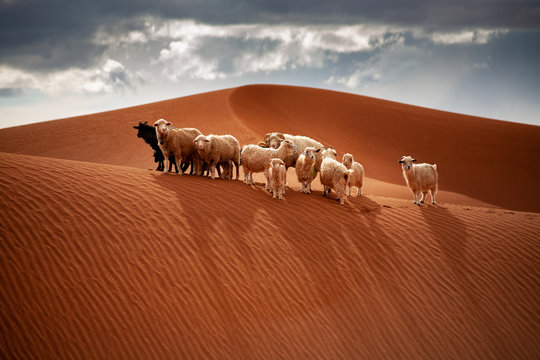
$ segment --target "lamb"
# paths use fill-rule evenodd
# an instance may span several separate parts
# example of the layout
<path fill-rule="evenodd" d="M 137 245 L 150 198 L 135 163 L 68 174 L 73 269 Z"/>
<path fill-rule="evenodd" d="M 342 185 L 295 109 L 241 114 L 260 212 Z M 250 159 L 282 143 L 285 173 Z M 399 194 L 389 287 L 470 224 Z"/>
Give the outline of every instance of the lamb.
<path fill-rule="evenodd" d="M 285 159 L 286 167 L 294 167 L 299 156 L 307 147 L 314 147 L 318 149 L 322 149 L 325 147 L 321 143 L 315 140 L 305 136 L 294 136 L 289 134 L 285 134 L 277 132 L 267 133 L 264 138 L 264 143 L 260 143 L 260 145 L 264 144 L 265 145 L 272 148 L 277 149 L 282 141 L 286 139 L 292 141 L 295 146 L 297 147 L 297 151 L 289 157 Z M 315 166 L 314 177 L 316 176 L 318 171 L 319 171 L 322 160 L 322 153 L 316 153 L 315 162 Z"/>
<path fill-rule="evenodd" d="M 321 182 L 324 187 L 323 196 L 330 193 L 331 189 L 334 189 L 341 205 L 344 205 L 344 199 L 347 185 L 348 185 L 352 171 L 347 169 L 343 164 L 339 163 L 336 159 L 337 154 L 334 149 L 329 148 L 323 152 L 323 158 L 320 170 L 320 178 Z"/>
<path fill-rule="evenodd" d="M 156 135 L 161 149 L 165 157 L 165 167 L 167 167 L 169 156 L 174 155 L 177 164 L 179 169 L 178 175 L 182 175 L 184 171 L 179 164 L 182 162 L 192 162 L 192 170 L 197 175 L 201 175 L 202 171 L 201 160 L 195 148 L 193 141 L 198 135 L 202 135 L 199 130 L 192 128 L 171 128 L 172 123 L 169 122 L 163 119 L 159 119 L 153 124 L 156 129 Z M 167 173 L 168 169 L 163 172 Z"/>
<path fill-rule="evenodd" d="M 139 121 L 139 125 L 132 127 L 138 130 L 137 137 L 143 139 L 154 151 L 154 162 L 158 163 L 158 168 L 157 166 L 156 171 L 164 171 L 164 157 L 162 152 L 159 146 L 154 127 L 147 125 L 147 121 L 143 122 L 145 123 Z M 172 155 L 169 160 L 169 171 L 171 171 L 173 163 L 178 173 L 178 171 L 174 158 Z"/>
<path fill-rule="evenodd" d="M 287 170 L 284 161 L 279 158 L 272 158 L 270 161 L 270 166 L 268 170 L 268 176 L 270 188 L 273 194 L 273 198 L 277 198 L 282 200 L 285 193 L 286 177 Z"/>
<path fill-rule="evenodd" d="M 259 145 L 247 145 L 242 148 L 241 153 L 241 163 L 244 174 L 244 181 L 249 185 L 253 184 L 252 173 L 265 172 L 266 178 L 266 189 L 269 190 L 268 172 L 268 168 L 271 158 L 278 158 L 284 161 L 289 156 L 293 154 L 296 149 L 295 145 L 289 140 L 284 140 L 281 144 L 278 149 L 260 147 Z"/>
<path fill-rule="evenodd" d="M 408 186 L 414 194 L 414 199 L 413 203 L 416 204 L 424 203 L 428 190 L 431 192 L 431 204 L 436 204 L 435 197 L 438 187 L 438 176 L 436 163 L 433 165 L 425 163 L 419 164 L 412 164 L 418 160 L 409 156 L 403 156 L 398 162 L 402 165 L 403 175 Z M 422 193 L 422 197 L 418 200 L 420 191 Z"/>
<path fill-rule="evenodd" d="M 222 177 L 219 168 L 220 164 L 224 162 L 228 168 L 228 162 L 231 160 L 236 167 L 236 179 L 239 180 L 240 154 L 240 146 L 238 141 L 233 135 L 211 135 L 206 136 L 202 135 L 197 136 L 193 141 L 198 153 L 202 160 L 206 162 L 209 166 L 210 174 L 212 179 L 215 179 L 215 171 L 217 167 L 219 177 Z"/>
<path fill-rule="evenodd" d="M 307 147 L 302 154 L 300 154 L 298 158 L 295 166 L 297 178 L 301 185 L 301 192 L 307 193 L 307 194 L 311 193 L 311 184 L 317 174 L 314 170 L 315 160 L 315 156 L 319 153 L 321 149 L 317 149 L 314 147 Z"/>
<path fill-rule="evenodd" d="M 361 195 L 364 177 L 364 170 L 363 166 L 359 163 L 354 161 L 354 158 L 352 154 L 346 153 L 343 157 L 342 163 L 347 169 L 352 170 L 351 176 L 348 185 L 348 196 L 351 196 L 351 191 L 352 187 L 357 186 L 357 196 Z"/>

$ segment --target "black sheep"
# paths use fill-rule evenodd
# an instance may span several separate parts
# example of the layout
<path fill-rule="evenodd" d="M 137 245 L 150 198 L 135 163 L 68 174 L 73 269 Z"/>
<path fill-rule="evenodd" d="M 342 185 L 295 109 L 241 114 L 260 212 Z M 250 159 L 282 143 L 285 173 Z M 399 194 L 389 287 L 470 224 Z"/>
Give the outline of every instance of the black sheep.
<path fill-rule="evenodd" d="M 154 151 L 154 162 L 158 163 L 157 171 L 164 171 L 164 156 L 159 146 L 154 126 L 147 125 L 147 121 L 143 122 L 145 123 L 139 122 L 139 126 L 133 126 L 133 128 L 138 129 L 137 137 L 142 138 L 145 142 L 151 146 Z M 172 165 L 174 164 L 177 173 L 178 171 L 174 157 L 175 156 L 169 156 L 169 171 L 172 171 Z"/>

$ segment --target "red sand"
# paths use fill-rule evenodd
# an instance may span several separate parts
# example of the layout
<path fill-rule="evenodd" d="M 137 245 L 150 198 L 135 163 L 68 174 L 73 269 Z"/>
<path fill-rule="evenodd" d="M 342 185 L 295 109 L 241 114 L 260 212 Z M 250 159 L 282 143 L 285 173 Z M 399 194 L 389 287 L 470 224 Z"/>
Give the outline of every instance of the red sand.
<path fill-rule="evenodd" d="M 0 130 L 0 199 L 1 329 L 0 358 L 376 358 L 387 359 L 540 358 L 540 223 L 539 174 L 534 160 L 540 152 L 540 128 L 442 112 L 353 95 L 306 88 L 270 86 L 247 86 L 103 113 Z M 298 193 L 298 184 L 292 180 L 284 201 L 275 200 L 259 186 L 247 186 L 241 182 L 155 173 L 151 148 L 136 137 L 133 127 L 139 120 L 152 122 L 161 116 L 180 126 L 195 126 L 205 133 L 233 133 L 242 144 L 258 142 L 267 131 L 280 131 L 311 136 L 335 147 L 341 155 L 347 150 L 364 164 L 368 177 L 364 196 L 348 198 L 343 208 L 317 191 L 310 195 Z M 412 206 L 412 196 L 404 186 L 397 160 L 407 153 L 440 167 L 440 206 Z"/>

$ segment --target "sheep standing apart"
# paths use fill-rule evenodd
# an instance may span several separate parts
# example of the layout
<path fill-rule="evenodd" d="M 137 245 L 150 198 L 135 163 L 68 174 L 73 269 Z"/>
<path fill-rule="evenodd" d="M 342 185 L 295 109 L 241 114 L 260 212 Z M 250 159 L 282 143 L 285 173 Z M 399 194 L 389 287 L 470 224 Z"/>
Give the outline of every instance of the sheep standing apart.
<path fill-rule="evenodd" d="M 284 161 L 278 158 L 272 158 L 270 162 L 270 166 L 268 172 L 268 176 L 270 188 L 273 194 L 273 198 L 277 198 L 282 200 L 285 193 L 286 177 L 287 170 Z"/>
<path fill-rule="evenodd" d="M 278 158 L 284 161 L 289 156 L 293 154 L 296 149 L 295 145 L 290 140 L 286 140 L 281 143 L 278 149 L 260 147 L 259 145 L 247 145 L 242 148 L 241 153 L 241 163 L 244 174 L 244 181 L 249 185 L 254 184 L 252 174 L 254 173 L 265 172 L 266 180 L 266 189 L 269 190 L 268 172 L 268 168 L 271 158 Z"/>
<path fill-rule="evenodd" d="M 363 166 L 359 163 L 354 161 L 354 158 L 352 154 L 347 153 L 343 157 L 342 163 L 347 169 L 352 170 L 351 176 L 348 185 L 348 196 L 351 196 L 351 190 L 353 186 L 357 186 L 357 196 L 361 195 L 364 177 L 364 170 Z"/>
<path fill-rule="evenodd" d="M 139 125 L 132 127 L 138 130 L 137 137 L 143 139 L 154 151 L 154 162 L 158 163 L 158 168 L 157 166 L 156 171 L 164 171 L 164 157 L 162 152 L 158 144 L 156 133 L 154 127 L 147 125 L 147 121 L 143 122 L 145 123 L 139 121 Z M 176 164 L 173 156 L 169 158 L 169 171 L 173 170 L 172 169 L 172 165 L 174 164 L 177 172 Z"/>
<path fill-rule="evenodd" d="M 346 188 L 349 182 L 352 171 L 347 169 L 344 165 L 340 163 L 335 159 L 338 154 L 331 148 L 323 151 L 323 158 L 320 171 L 320 178 L 321 182 L 324 187 L 323 196 L 330 193 L 331 189 L 334 189 L 341 205 L 344 205 L 344 199 L 346 192 Z"/>
<path fill-rule="evenodd" d="M 202 175 L 202 170 L 201 161 L 193 142 L 196 137 L 202 133 L 198 130 L 193 128 L 171 128 L 172 123 L 169 122 L 163 119 L 159 119 L 153 124 L 156 129 L 156 135 L 161 149 L 165 157 L 165 168 L 167 168 L 169 156 L 174 156 L 177 165 L 180 170 L 177 175 L 182 175 L 184 171 L 180 166 L 181 162 L 185 163 L 192 162 L 192 170 L 197 175 Z M 169 172 L 165 169 L 165 173 Z"/>
<path fill-rule="evenodd" d="M 436 163 L 433 165 L 425 163 L 419 164 L 414 164 L 417 160 L 409 156 L 402 156 L 398 163 L 402 164 L 403 175 L 409 188 L 410 188 L 414 195 L 414 199 L 413 203 L 416 204 L 424 203 L 428 191 L 430 191 L 431 195 L 432 204 L 436 204 L 435 197 L 438 187 L 438 176 Z M 422 193 L 422 197 L 418 200 L 420 192 Z"/>
<path fill-rule="evenodd" d="M 287 168 L 292 166 L 294 167 L 299 156 L 307 147 L 314 147 L 317 149 L 324 149 L 324 145 L 315 140 L 308 137 L 302 136 L 295 136 L 288 134 L 275 132 L 271 133 L 267 133 L 264 138 L 264 143 L 260 143 L 260 145 L 265 145 L 272 148 L 277 149 L 280 145 L 283 140 L 290 140 L 298 149 L 289 157 L 284 160 L 286 164 Z M 316 177 L 318 171 L 319 171 L 322 160 L 322 153 L 320 152 L 315 155 L 314 177 Z"/>
<path fill-rule="evenodd" d="M 201 159 L 206 162 L 209 166 L 211 178 L 215 180 L 215 171 L 217 167 L 219 178 L 221 174 L 219 170 L 220 163 L 226 163 L 228 168 L 228 162 L 231 160 L 236 167 L 236 179 L 239 180 L 240 154 L 240 146 L 238 140 L 232 135 L 200 135 L 195 138 L 193 142 Z"/>
<path fill-rule="evenodd" d="M 315 157 L 321 150 L 314 147 L 307 147 L 304 152 L 300 154 L 296 162 L 295 168 L 298 181 L 301 183 L 301 192 L 307 193 L 311 193 L 311 184 L 314 179 L 316 174 L 314 171 Z"/>

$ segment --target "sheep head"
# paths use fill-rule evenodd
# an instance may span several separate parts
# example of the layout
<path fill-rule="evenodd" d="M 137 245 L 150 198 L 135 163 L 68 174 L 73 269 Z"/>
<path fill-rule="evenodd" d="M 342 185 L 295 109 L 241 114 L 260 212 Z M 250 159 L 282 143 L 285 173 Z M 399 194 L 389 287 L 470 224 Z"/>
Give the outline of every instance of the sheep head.
<path fill-rule="evenodd" d="M 170 126 L 173 124 L 164 119 L 158 119 L 154 124 L 155 129 L 156 127 L 156 135 L 160 144 L 163 144 L 163 136 L 168 130 L 168 126 Z"/>
<path fill-rule="evenodd" d="M 280 150 L 283 149 L 285 153 L 286 156 L 290 156 L 291 155 L 296 151 L 296 147 L 291 140 L 283 140 L 280 145 L 278 149 Z"/>
<path fill-rule="evenodd" d="M 270 161 L 270 168 L 274 168 L 272 169 L 277 170 L 281 167 L 279 166 L 285 166 L 285 165 L 284 161 L 278 158 L 272 158 Z"/>
<path fill-rule="evenodd" d="M 323 151 L 323 158 L 330 158 L 336 160 L 337 158 L 337 154 L 336 150 L 335 150 L 330 147 Z"/>
<path fill-rule="evenodd" d="M 402 156 L 402 158 L 397 162 L 403 165 L 402 166 L 403 170 L 408 171 L 410 171 L 412 167 L 413 163 L 417 161 L 417 159 L 415 159 L 410 156 Z"/>
<path fill-rule="evenodd" d="M 320 152 L 320 149 L 316 149 L 315 147 L 307 147 L 304 152 L 304 156 L 305 154 L 306 158 L 313 159 L 315 158 L 315 154 L 318 152 Z"/>
<path fill-rule="evenodd" d="M 193 141 L 196 149 L 202 151 L 210 144 L 210 139 L 206 136 L 202 135 L 198 135 Z"/>
<path fill-rule="evenodd" d="M 351 168 L 353 163 L 354 163 L 354 159 L 352 154 L 348 153 L 344 154 L 342 162 L 348 170 L 349 169 Z"/>
<path fill-rule="evenodd" d="M 267 133 L 264 138 L 264 142 L 268 145 L 266 146 L 276 149 L 280 147 L 281 142 L 285 140 L 285 138 L 283 134 L 274 132 L 275 133 Z"/>

